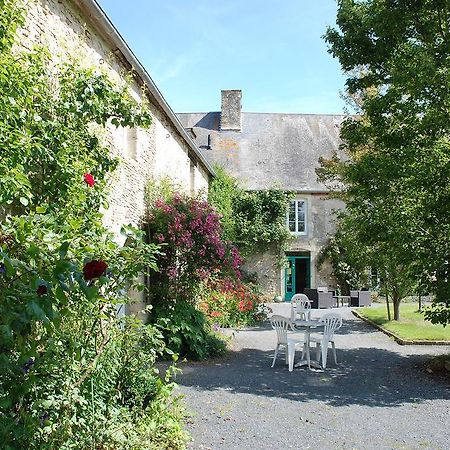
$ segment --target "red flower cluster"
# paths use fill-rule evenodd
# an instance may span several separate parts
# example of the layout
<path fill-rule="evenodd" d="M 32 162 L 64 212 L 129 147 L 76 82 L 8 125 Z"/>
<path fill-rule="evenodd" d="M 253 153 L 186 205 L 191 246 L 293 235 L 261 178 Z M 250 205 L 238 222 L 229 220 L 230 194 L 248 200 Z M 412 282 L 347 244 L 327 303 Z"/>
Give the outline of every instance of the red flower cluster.
<path fill-rule="evenodd" d="M 99 278 L 101 276 L 102 276 L 108 267 L 108 266 L 104 261 L 100 260 L 92 260 L 84 265 L 83 269 L 84 279 L 87 281 Z"/>
<path fill-rule="evenodd" d="M 89 173 L 85 173 L 84 176 L 84 180 L 89 187 L 93 187 L 95 184 L 95 180 L 92 174 Z"/>
<path fill-rule="evenodd" d="M 44 285 L 39 285 L 36 291 L 37 295 L 41 296 L 46 295 L 47 295 L 48 291 L 47 287 Z"/>
<path fill-rule="evenodd" d="M 239 301 L 238 307 L 241 312 L 245 312 L 250 311 L 252 310 L 254 305 L 253 301 L 249 300 L 243 300 Z"/>

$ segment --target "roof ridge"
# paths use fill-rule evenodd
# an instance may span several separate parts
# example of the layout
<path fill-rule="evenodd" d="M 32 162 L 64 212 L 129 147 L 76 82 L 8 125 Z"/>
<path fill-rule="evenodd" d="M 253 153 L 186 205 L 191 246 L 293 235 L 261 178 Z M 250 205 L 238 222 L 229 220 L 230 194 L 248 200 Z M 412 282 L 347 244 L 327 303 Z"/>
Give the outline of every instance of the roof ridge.
<path fill-rule="evenodd" d="M 285 115 L 308 116 L 320 116 L 341 117 L 352 116 L 356 114 L 340 113 L 341 114 L 333 113 L 304 113 L 282 112 L 264 112 L 246 111 L 242 111 L 242 114 L 250 114 L 273 115 Z M 178 112 L 175 114 L 205 114 L 203 115 L 210 114 L 220 114 L 220 111 L 211 111 L 205 112 L 199 111 L 201 112 Z"/>

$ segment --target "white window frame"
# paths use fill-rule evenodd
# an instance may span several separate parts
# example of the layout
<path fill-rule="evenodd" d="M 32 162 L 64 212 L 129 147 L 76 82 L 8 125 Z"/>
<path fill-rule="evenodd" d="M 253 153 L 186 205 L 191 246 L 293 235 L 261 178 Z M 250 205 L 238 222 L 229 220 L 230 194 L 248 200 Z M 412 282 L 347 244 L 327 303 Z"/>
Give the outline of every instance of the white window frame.
<path fill-rule="evenodd" d="M 286 225 L 289 232 L 293 235 L 298 236 L 302 236 L 307 235 L 308 229 L 308 206 L 306 198 L 299 198 L 290 201 L 287 208 L 286 219 Z M 298 219 L 298 203 L 303 201 L 304 207 L 304 231 L 298 231 L 299 220 Z M 295 231 L 290 230 L 289 225 L 289 219 L 290 207 L 292 202 L 295 202 Z"/>

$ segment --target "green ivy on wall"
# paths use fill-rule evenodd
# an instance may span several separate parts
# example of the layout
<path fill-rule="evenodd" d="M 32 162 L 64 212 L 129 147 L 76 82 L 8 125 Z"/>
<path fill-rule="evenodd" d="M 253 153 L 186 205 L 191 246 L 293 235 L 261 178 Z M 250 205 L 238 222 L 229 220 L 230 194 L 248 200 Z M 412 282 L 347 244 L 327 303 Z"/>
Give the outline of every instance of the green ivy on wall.
<path fill-rule="evenodd" d="M 249 255 L 265 251 L 272 245 L 276 246 L 281 254 L 290 238 L 290 234 L 286 227 L 286 211 L 291 195 L 279 189 L 269 189 L 262 191 L 246 191 L 239 186 L 236 179 L 231 176 L 221 167 L 214 167 L 217 175 L 210 185 L 209 194 L 209 201 L 218 211 L 221 215 L 221 222 L 226 238 L 235 244 L 243 255 Z"/>

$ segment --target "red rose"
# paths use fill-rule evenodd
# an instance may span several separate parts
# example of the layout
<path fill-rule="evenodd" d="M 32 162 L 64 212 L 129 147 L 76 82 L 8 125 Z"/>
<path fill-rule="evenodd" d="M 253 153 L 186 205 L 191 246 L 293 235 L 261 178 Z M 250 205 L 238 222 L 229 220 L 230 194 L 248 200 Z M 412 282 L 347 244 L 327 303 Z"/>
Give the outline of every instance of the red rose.
<path fill-rule="evenodd" d="M 104 261 L 98 260 L 92 260 L 84 265 L 83 269 L 84 279 L 87 281 L 92 280 L 98 278 L 103 275 L 108 266 Z"/>
<path fill-rule="evenodd" d="M 48 290 L 46 286 L 44 285 L 39 285 L 36 291 L 37 295 L 42 296 L 47 294 L 48 292 Z"/>
<path fill-rule="evenodd" d="M 95 181 L 93 175 L 89 173 L 85 173 L 84 176 L 84 181 L 90 186 L 88 187 L 93 187 L 95 185 Z"/>

